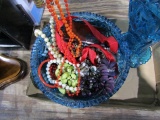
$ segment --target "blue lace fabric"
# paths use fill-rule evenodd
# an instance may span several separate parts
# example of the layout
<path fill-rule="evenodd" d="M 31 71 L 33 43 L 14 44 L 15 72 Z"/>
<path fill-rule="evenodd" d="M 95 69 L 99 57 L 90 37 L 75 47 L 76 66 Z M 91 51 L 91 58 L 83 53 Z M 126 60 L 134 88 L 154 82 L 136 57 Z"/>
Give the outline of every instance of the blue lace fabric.
<path fill-rule="evenodd" d="M 159 41 L 160 41 L 160 0 L 130 0 L 129 13 L 129 18 L 130 22 L 129 23 L 129 27 L 128 31 L 125 35 L 125 38 L 128 43 L 130 51 L 131 51 L 130 61 L 131 63 L 131 67 L 137 67 L 142 64 L 146 63 L 150 58 L 151 56 L 151 52 L 149 47 Z"/>

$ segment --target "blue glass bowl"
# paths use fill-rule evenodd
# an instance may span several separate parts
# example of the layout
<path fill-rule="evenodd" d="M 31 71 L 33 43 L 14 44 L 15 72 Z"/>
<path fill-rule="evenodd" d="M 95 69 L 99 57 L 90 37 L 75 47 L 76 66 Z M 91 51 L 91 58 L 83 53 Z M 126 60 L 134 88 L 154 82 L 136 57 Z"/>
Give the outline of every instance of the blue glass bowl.
<path fill-rule="evenodd" d="M 40 64 L 43 60 L 47 59 L 47 54 L 45 43 L 41 37 L 37 37 L 37 38 L 33 46 L 31 54 L 31 58 L 30 62 L 31 68 L 31 74 L 33 78 L 34 83 L 36 84 L 38 88 L 42 91 L 44 95 L 53 101 L 62 105 L 74 108 L 81 108 L 88 107 L 100 104 L 101 103 L 108 100 L 108 99 L 120 89 L 124 82 L 128 74 L 129 69 L 130 67 L 129 62 L 130 50 L 128 49 L 128 45 L 126 41 L 123 39 L 125 35 L 121 34 L 121 30 L 109 20 L 105 17 L 100 15 L 87 12 L 79 12 L 77 13 L 72 13 L 73 16 L 77 16 L 82 18 L 86 20 L 92 24 L 92 25 L 97 26 L 102 29 L 103 29 L 103 34 L 109 33 L 108 32 L 108 30 L 117 40 L 119 44 L 118 54 L 117 52 L 116 57 L 116 58 L 118 66 L 119 74 L 117 78 L 115 83 L 115 87 L 113 91 L 105 95 L 102 95 L 98 94 L 94 96 L 87 98 L 82 98 L 80 97 L 76 98 L 68 97 L 67 95 L 63 95 L 56 89 L 52 89 L 45 86 L 40 80 L 38 76 L 38 68 Z M 48 38 L 51 34 L 49 25 L 46 25 L 43 30 L 43 31 Z M 45 80 L 46 76 L 45 73 L 42 73 Z M 82 21 L 78 19 L 77 19 L 77 21 Z"/>

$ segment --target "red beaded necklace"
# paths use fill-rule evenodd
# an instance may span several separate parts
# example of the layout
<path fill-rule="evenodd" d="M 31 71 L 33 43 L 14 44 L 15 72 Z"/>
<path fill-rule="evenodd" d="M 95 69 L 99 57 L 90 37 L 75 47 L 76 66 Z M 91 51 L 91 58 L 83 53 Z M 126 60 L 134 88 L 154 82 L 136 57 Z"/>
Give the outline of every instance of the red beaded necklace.
<path fill-rule="evenodd" d="M 81 41 L 78 36 L 73 33 L 72 30 L 72 20 L 69 10 L 68 4 L 68 0 L 64 0 L 66 8 L 67 14 L 68 14 L 69 24 L 68 24 L 65 16 L 63 12 L 60 3 L 59 5 L 59 0 L 56 0 L 54 1 L 58 9 L 59 9 L 61 20 L 63 23 L 65 27 L 67 33 L 69 37 L 69 41 L 67 45 L 67 47 L 71 52 L 73 56 L 74 58 L 75 56 L 75 58 L 80 56 L 81 45 L 82 45 Z M 60 22 L 57 15 L 55 11 L 53 0 L 46 0 L 47 6 L 47 7 L 49 10 L 49 11 L 53 17 L 55 21 L 56 25 L 56 28 L 62 40 L 64 39 L 63 37 L 63 33 L 60 26 Z M 74 93 L 70 93 L 68 90 L 67 92 L 69 96 L 78 95 L 80 91 L 79 87 L 80 85 L 80 78 L 81 80 L 80 74 L 80 70 L 74 62 L 73 62 L 75 65 L 78 72 L 78 86 L 77 84 L 78 88 L 77 91 Z M 65 59 L 64 60 L 60 68 L 60 70 L 59 74 L 57 78 L 57 84 L 59 81 L 60 76 L 62 73 L 62 69 L 65 62 Z M 73 50 L 73 42 L 78 42 L 78 44 L 76 48 L 75 49 L 75 53 Z M 65 50 L 64 53 L 64 59 L 68 55 Z"/>
<path fill-rule="evenodd" d="M 79 37 L 73 33 L 72 28 L 72 19 L 70 15 L 68 4 L 68 0 L 64 0 L 66 8 L 66 10 L 68 15 L 69 21 L 69 25 L 67 22 L 66 17 L 65 17 L 60 4 L 59 5 L 59 0 L 55 0 L 55 3 L 57 7 L 59 10 L 61 19 L 65 27 L 67 33 L 69 37 L 68 48 L 68 50 L 69 48 L 72 54 L 75 58 L 80 56 L 80 52 L 81 46 L 82 45 L 81 41 Z M 63 32 L 61 30 L 59 21 L 56 13 L 55 10 L 53 3 L 53 0 L 47 0 L 46 3 L 47 3 L 47 7 L 49 10 L 49 11 L 53 17 L 56 23 L 57 29 L 60 35 L 61 39 L 63 39 Z M 78 42 L 78 44 L 74 53 L 73 48 L 73 42 L 77 42 L 76 43 Z"/>

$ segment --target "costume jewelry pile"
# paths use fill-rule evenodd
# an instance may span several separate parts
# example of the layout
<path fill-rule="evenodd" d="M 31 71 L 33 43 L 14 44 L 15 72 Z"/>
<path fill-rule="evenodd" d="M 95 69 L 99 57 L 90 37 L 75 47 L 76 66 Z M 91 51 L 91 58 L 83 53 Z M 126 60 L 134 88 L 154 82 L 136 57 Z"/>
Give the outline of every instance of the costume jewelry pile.
<path fill-rule="evenodd" d="M 65 4 L 67 13 L 67 18 L 64 14 L 62 10 L 61 5 L 58 0 L 46 0 L 46 5 L 49 10 L 52 16 L 49 21 L 50 24 L 51 36 L 47 37 L 41 30 L 37 29 L 34 32 L 36 37 L 41 37 L 45 42 L 46 46 L 48 50 L 48 58 L 42 62 L 39 66 L 38 71 L 39 77 L 42 83 L 46 86 L 50 88 L 57 89 L 58 87 L 59 92 L 65 95 L 72 96 L 81 96 L 88 97 L 97 94 L 106 94 L 114 89 L 114 85 L 118 72 L 117 65 L 113 52 L 116 53 L 118 49 L 117 43 L 113 36 L 109 36 L 108 42 L 108 46 L 106 47 L 99 44 L 88 44 L 88 42 L 83 41 L 83 44 L 81 40 L 72 30 L 72 22 L 74 17 L 70 14 L 67 0 L 63 0 Z M 42 66 L 46 66 L 45 70 L 46 72 L 46 79 L 43 78 L 42 73 Z M 85 23 L 93 30 L 97 31 L 91 24 L 84 20 Z M 55 7 L 57 7 L 60 13 L 60 17 L 59 18 L 55 11 Z M 64 34 L 67 34 L 69 39 L 66 42 Z M 110 41 L 111 41 L 115 44 L 112 45 Z M 63 26 L 65 29 L 61 30 Z M 110 47 L 110 52 L 108 51 Z"/>

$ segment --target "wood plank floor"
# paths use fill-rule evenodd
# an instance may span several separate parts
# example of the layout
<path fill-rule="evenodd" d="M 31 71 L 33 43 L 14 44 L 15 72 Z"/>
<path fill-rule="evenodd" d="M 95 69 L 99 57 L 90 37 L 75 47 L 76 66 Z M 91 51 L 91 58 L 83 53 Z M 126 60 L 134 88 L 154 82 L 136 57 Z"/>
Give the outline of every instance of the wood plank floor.
<path fill-rule="evenodd" d="M 77 12 L 86 11 L 100 14 L 108 17 L 109 18 L 113 18 L 117 19 L 115 18 L 122 19 L 128 19 L 128 8 L 129 0 L 68 0 L 69 2 L 69 7 L 71 12 Z M 45 9 L 43 18 L 46 18 L 47 19 L 50 14 L 48 11 L 48 9 Z M 61 2 L 62 4 L 62 8 L 64 8 L 65 7 L 63 2 Z M 64 0 L 60 0 L 62 1 Z"/>

